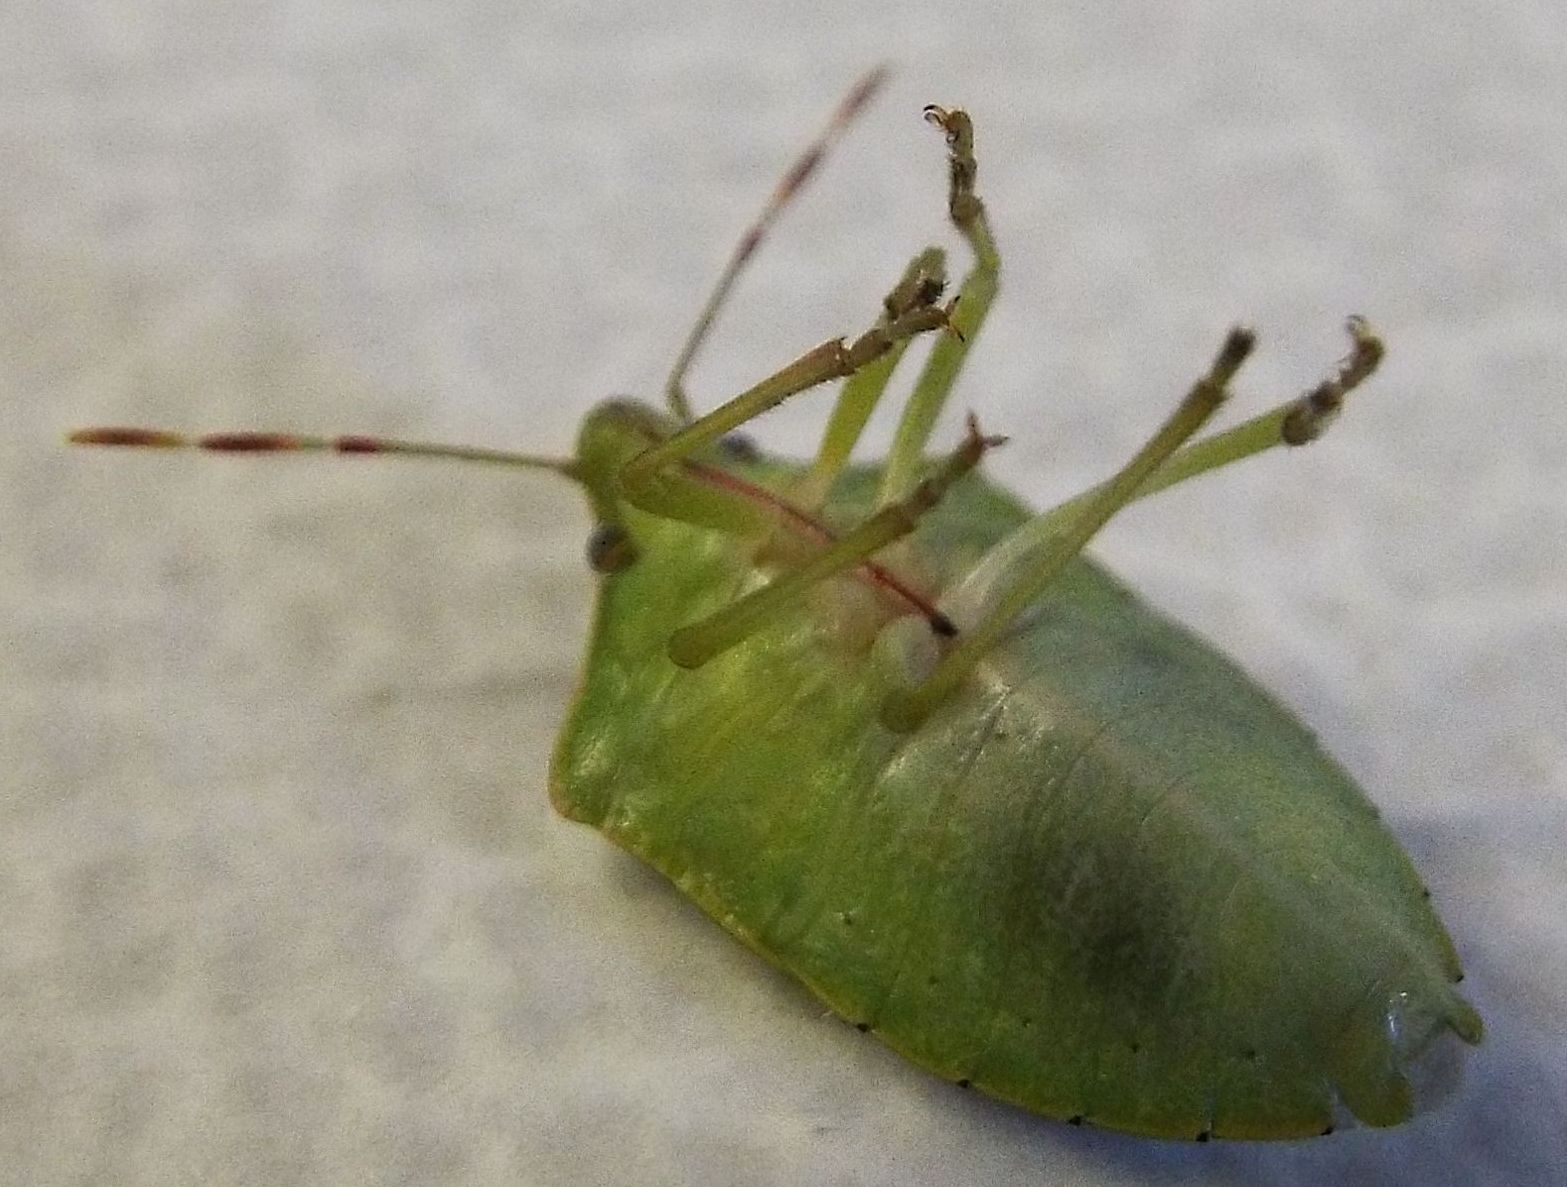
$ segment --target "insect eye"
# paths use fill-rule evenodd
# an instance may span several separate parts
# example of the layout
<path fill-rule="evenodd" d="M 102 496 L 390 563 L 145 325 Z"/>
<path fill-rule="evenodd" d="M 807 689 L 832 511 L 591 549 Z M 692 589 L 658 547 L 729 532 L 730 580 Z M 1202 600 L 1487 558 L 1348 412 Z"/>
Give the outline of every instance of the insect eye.
<path fill-rule="evenodd" d="M 617 572 L 627 568 L 636 558 L 636 548 L 622 525 L 606 521 L 598 525 L 591 534 L 586 547 L 586 555 L 589 565 L 595 572 L 606 574 Z"/>
<path fill-rule="evenodd" d="M 761 450 L 752 437 L 741 433 L 730 433 L 721 438 L 718 443 L 720 450 L 731 460 L 741 463 L 754 463 L 761 460 L 762 454 Z"/>

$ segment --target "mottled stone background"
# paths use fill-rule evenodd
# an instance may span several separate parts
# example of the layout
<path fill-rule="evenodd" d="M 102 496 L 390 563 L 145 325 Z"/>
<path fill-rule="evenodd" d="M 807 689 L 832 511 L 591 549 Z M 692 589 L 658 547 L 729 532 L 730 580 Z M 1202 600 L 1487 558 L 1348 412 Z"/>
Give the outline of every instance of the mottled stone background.
<path fill-rule="evenodd" d="M 1550 0 L 1368 4 L 686 3 L 577 5 L 404 0 L 6 0 L 0 17 L 0 927 L 0 1180 L 19 1183 L 1544 1183 L 1563 1166 L 1567 973 L 1567 400 L 1567 22 Z M 1255 463 L 1125 516 L 1099 549 L 1153 598 L 1218 639 L 1293 704 L 1371 790 L 1431 881 L 1491 1030 L 1457 1098 L 1407 1128 L 1277 1148 L 1158 1145 L 1042 1122 L 929 1078 L 828 1016 L 633 861 L 549 813 L 544 771 L 584 642 L 591 583 L 578 558 L 588 522 L 576 496 L 543 478 L 453 467 L 68 453 L 59 432 L 82 421 L 348 429 L 563 450 L 588 404 L 609 392 L 655 392 L 707 283 L 775 177 L 853 76 L 885 57 L 898 76 L 760 260 L 693 382 L 708 403 L 827 336 L 861 327 L 908 256 L 944 228 L 940 141 L 916 118 L 923 102 L 966 103 L 979 120 L 983 186 L 1006 257 L 1006 290 L 942 433 L 966 404 L 1016 439 L 992 469 L 1040 502 L 1069 494 L 1126 456 L 1239 317 L 1258 326 L 1264 347 L 1239 386 L 1249 408 L 1308 384 L 1342 351 L 1341 316 L 1363 310 L 1390 340 L 1387 370 L 1320 447 Z M 769 445 L 807 450 L 827 402 L 817 398 L 759 425 Z"/>

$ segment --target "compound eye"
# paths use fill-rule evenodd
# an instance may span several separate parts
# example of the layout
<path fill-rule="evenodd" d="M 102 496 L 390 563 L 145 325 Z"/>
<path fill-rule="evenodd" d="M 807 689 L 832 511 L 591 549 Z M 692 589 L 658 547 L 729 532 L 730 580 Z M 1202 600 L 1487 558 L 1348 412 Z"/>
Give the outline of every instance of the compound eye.
<path fill-rule="evenodd" d="M 760 461 L 762 457 L 762 451 L 753 438 L 743 433 L 730 433 L 719 439 L 718 446 L 725 456 L 734 461 L 743 464 L 748 464 Z"/>
<path fill-rule="evenodd" d="M 622 525 L 610 522 L 598 524 L 590 536 L 586 548 L 586 556 L 591 569 L 602 574 L 609 574 L 623 570 L 633 563 L 637 556 L 636 547 Z"/>

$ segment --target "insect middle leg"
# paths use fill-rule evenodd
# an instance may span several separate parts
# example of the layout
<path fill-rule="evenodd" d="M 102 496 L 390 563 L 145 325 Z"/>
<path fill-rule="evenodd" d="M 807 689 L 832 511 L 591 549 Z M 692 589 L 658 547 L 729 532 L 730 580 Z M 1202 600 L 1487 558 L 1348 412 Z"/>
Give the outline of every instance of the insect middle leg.
<path fill-rule="evenodd" d="M 965 111 L 929 105 L 924 116 L 945 133 L 949 158 L 949 218 L 969 243 L 975 263 L 961 285 L 954 303 L 953 334 L 937 341 L 919 376 L 898 425 L 883 475 L 877 503 L 883 507 L 904 497 L 918 480 L 930 434 L 998 290 L 1000 260 L 976 186 L 977 168 L 972 120 Z"/>
<path fill-rule="evenodd" d="M 683 667 L 696 667 L 747 638 L 805 599 L 810 591 L 828 579 L 868 560 L 872 555 L 914 530 L 922 516 L 939 502 L 954 483 L 972 470 L 988 449 L 1004 442 L 1005 438 L 984 436 L 973 416 L 969 416 L 965 441 L 932 473 L 918 483 L 907 496 L 876 511 L 849 532 L 769 583 L 701 620 L 674 633 L 667 649 L 672 660 Z M 949 638 L 957 632 L 949 619 L 938 613 L 927 618 L 933 632 Z"/>
<path fill-rule="evenodd" d="M 803 509 L 819 509 L 844 468 L 911 339 L 905 339 L 847 379 L 836 402 L 811 469 L 793 488 L 790 495 Z M 912 260 L 895 287 L 885 297 L 878 325 L 885 327 L 920 304 L 934 304 L 945 287 L 945 254 L 940 247 L 930 247 Z"/>

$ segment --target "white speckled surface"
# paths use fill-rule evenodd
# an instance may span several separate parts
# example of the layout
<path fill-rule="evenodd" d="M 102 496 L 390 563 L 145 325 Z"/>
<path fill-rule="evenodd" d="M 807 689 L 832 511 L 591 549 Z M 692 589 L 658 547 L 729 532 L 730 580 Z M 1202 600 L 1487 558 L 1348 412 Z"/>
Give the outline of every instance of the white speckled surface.
<path fill-rule="evenodd" d="M 1561 383 L 1567 354 L 1567 26 L 1553 3 L 1324 5 L 732 4 L 587 5 L 9 0 L 0 11 L 0 373 L 8 420 L 0 492 L 0 1180 L 21 1183 L 1549 1183 L 1567 1162 L 1567 866 L 1567 421 Z M 1307 383 L 1341 351 L 1341 315 L 1367 312 L 1391 342 L 1386 372 L 1321 446 L 1240 469 L 1118 521 L 1099 551 L 1288 698 L 1367 785 L 1431 881 L 1491 1030 L 1454 1102 L 1406 1128 L 1283 1147 L 1159 1145 L 1042 1122 L 931 1079 L 830 1018 L 634 862 L 548 811 L 547 750 L 572 686 L 592 586 L 578 559 L 587 521 L 575 495 L 539 479 L 450 468 L 67 453 L 57 434 L 82 421 L 348 429 L 563 449 L 590 401 L 612 391 L 654 391 L 723 255 L 786 161 L 857 71 L 887 56 L 898 78 L 760 260 L 693 385 L 709 401 L 827 336 L 859 327 L 907 256 L 943 228 L 940 144 L 916 117 L 925 101 L 965 103 L 979 120 L 983 186 L 1006 257 L 1006 290 L 958 399 L 1016 438 L 992 468 L 1041 502 L 1101 475 L 1138 442 L 1237 317 L 1259 326 L 1265 347 L 1240 386 L 1248 407 Z M 826 402 L 779 411 L 760 429 L 768 444 L 807 449 Z"/>

